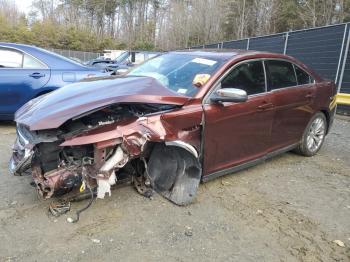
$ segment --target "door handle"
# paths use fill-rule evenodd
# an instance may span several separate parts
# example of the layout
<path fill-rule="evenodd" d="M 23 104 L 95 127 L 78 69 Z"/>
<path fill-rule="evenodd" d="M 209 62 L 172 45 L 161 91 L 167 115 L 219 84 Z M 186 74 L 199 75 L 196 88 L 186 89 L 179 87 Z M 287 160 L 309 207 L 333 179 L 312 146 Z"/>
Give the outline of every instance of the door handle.
<path fill-rule="evenodd" d="M 273 107 L 273 104 L 271 103 L 265 103 L 265 104 L 258 106 L 257 109 L 259 111 L 263 111 L 269 109 Z"/>
<path fill-rule="evenodd" d="M 29 75 L 29 76 L 34 78 L 37 79 L 42 77 L 46 77 L 44 76 L 46 75 L 38 72 L 36 72 Z"/>

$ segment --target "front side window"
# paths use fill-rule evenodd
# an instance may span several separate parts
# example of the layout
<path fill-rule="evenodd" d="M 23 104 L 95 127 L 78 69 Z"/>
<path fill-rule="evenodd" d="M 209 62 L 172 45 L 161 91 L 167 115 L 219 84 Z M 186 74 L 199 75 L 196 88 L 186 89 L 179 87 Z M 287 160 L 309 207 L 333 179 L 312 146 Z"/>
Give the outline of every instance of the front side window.
<path fill-rule="evenodd" d="M 222 66 L 225 61 L 219 59 L 208 57 L 203 57 L 191 54 L 179 53 L 168 53 L 149 60 L 137 67 L 131 70 L 127 75 L 132 76 L 148 76 L 156 79 L 167 88 L 179 94 L 192 97 L 198 92 L 199 88 L 194 85 L 194 81 L 198 75 L 206 75 L 208 79 L 212 75 Z"/>
<path fill-rule="evenodd" d="M 295 86 L 297 85 L 297 82 L 293 66 L 291 63 L 285 61 L 273 60 L 269 60 L 265 62 L 267 66 L 270 78 L 269 89 L 272 90 Z"/>
<path fill-rule="evenodd" d="M 296 76 L 297 76 L 298 85 L 302 85 L 309 84 L 311 83 L 311 79 L 309 75 L 304 71 L 297 66 L 293 66 L 295 67 Z"/>
<path fill-rule="evenodd" d="M 265 92 L 265 76 L 262 61 L 250 61 L 252 62 L 247 62 L 240 65 L 235 68 L 222 80 L 221 84 L 221 88 L 234 88 L 241 89 L 246 91 L 248 95 L 252 95 L 261 93 Z"/>
<path fill-rule="evenodd" d="M 21 68 L 22 66 L 23 59 L 23 55 L 21 52 L 9 49 L 3 48 L 1 48 L 0 51 L 0 68 Z"/>

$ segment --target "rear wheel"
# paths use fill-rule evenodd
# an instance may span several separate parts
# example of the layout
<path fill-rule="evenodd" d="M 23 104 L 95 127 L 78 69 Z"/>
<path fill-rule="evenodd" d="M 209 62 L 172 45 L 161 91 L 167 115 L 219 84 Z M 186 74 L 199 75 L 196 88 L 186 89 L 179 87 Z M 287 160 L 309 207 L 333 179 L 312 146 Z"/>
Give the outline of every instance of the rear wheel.
<path fill-rule="evenodd" d="M 317 112 L 312 118 L 306 128 L 303 134 L 303 136 L 300 144 L 296 150 L 296 152 L 302 155 L 307 156 L 312 156 L 316 154 L 320 149 L 324 141 L 326 133 L 327 127 L 327 122 L 326 118 L 324 114 L 320 112 Z"/>

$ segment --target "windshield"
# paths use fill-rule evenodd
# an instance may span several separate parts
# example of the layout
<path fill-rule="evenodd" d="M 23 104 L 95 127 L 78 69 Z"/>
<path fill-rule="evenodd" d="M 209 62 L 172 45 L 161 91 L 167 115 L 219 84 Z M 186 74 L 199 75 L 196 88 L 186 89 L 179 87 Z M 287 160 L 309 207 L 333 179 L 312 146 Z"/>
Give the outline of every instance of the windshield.
<path fill-rule="evenodd" d="M 197 93 L 199 87 L 193 86 L 193 81 L 197 75 L 202 74 L 211 76 L 223 63 L 223 61 L 210 58 L 204 58 L 189 54 L 170 53 L 156 57 L 131 70 L 127 75 L 132 76 L 148 76 L 156 79 L 166 87 L 177 93 L 188 96 L 192 96 Z"/>
<path fill-rule="evenodd" d="M 115 63 L 120 63 L 125 61 L 129 56 L 129 52 L 124 52 L 118 56 L 115 60 Z"/>

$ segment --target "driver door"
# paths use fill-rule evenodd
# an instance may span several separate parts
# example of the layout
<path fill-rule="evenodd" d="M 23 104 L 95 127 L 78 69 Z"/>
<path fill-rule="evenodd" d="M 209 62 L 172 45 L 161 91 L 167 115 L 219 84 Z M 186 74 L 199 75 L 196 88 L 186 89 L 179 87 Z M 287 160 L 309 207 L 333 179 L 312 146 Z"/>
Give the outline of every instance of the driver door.
<path fill-rule="evenodd" d="M 270 143 L 272 123 L 274 111 L 270 96 L 266 91 L 266 80 L 263 62 L 259 60 L 254 60 L 241 63 L 236 66 L 221 80 L 220 84 L 215 87 L 215 91 L 219 88 L 236 88 L 245 90 L 248 95 L 248 100 L 242 103 L 224 102 L 219 104 L 210 102 L 210 97 L 204 105 L 205 120 L 204 137 L 204 176 L 219 176 L 229 171 L 233 167 L 259 158 L 263 156 L 267 153 Z M 212 92 L 212 96 L 216 92 Z"/>

